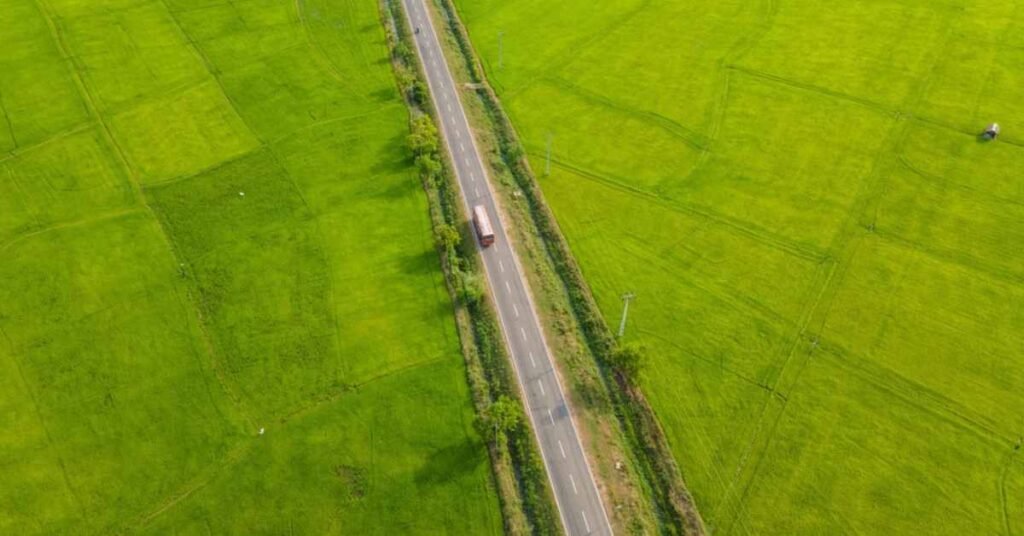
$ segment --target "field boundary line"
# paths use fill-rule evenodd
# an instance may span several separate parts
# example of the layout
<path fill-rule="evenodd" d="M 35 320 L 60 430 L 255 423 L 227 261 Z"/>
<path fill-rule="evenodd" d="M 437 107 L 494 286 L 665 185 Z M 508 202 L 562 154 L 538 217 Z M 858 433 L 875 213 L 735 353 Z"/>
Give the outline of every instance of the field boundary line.
<path fill-rule="evenodd" d="M 822 341 L 822 348 L 833 350 L 833 356 L 826 352 L 823 358 L 834 362 L 838 367 L 850 372 L 876 388 L 885 391 L 909 405 L 938 418 L 994 445 L 1013 444 L 1013 438 L 1000 432 L 976 417 L 973 417 L 967 413 L 976 413 L 957 401 L 949 398 L 936 391 L 905 376 L 899 372 L 884 366 L 870 358 L 859 360 L 849 360 L 839 359 L 840 355 L 845 356 L 857 356 L 842 345 L 831 341 Z M 885 378 L 870 369 L 878 369 L 890 378 Z M 921 397 L 935 404 L 927 405 L 921 403 Z"/>
<path fill-rule="evenodd" d="M 133 208 L 123 209 L 101 214 L 88 218 L 55 224 L 17 235 L 13 238 L 5 242 L 0 243 L 0 252 L 4 252 L 9 248 L 18 243 L 36 237 L 36 236 L 69 228 L 78 227 L 115 219 L 132 214 L 143 214 L 147 211 L 141 207 L 135 207 Z"/>
<path fill-rule="evenodd" d="M 38 229 L 43 228 L 45 225 L 42 221 L 39 214 L 33 205 L 31 196 L 27 192 L 16 175 L 12 166 L 4 164 L 0 161 L 0 167 L 6 171 L 8 178 L 17 190 L 16 194 L 20 203 L 31 217 L 33 222 L 25 228 L 23 232 L 17 232 L 11 241 L 17 238 L 18 235 Z M 0 242 L 0 252 L 6 248 L 6 243 Z"/>
<path fill-rule="evenodd" d="M 770 245 L 776 249 L 809 261 L 821 262 L 830 258 L 827 254 L 802 245 L 790 242 L 783 237 L 777 237 L 746 226 L 747 222 L 736 221 L 728 217 L 671 199 L 665 198 L 655 193 L 626 184 L 620 180 L 594 171 L 579 167 L 574 164 L 552 157 L 552 164 L 583 178 L 592 180 L 609 188 L 626 192 L 653 202 L 669 210 L 701 218 L 728 228 L 739 234 L 765 244 Z M 527 154 L 538 156 L 535 152 Z"/>
<path fill-rule="evenodd" d="M 7 163 L 48 145 L 69 137 L 86 131 L 95 126 L 95 120 L 88 120 L 57 132 L 42 140 L 36 143 L 22 146 L 10 151 L 4 156 L 0 158 L 0 165 Z"/>
<path fill-rule="evenodd" d="M 908 170 L 931 183 L 945 187 L 961 190 L 969 193 L 985 200 L 1014 205 L 1020 207 L 1024 207 L 1024 201 L 1002 196 L 980 189 L 972 187 L 964 182 L 946 178 L 921 169 L 911 159 L 906 153 L 902 152 L 895 156 L 900 164 L 901 164 Z"/>
<path fill-rule="evenodd" d="M 1018 275 L 1008 271 L 993 269 L 978 263 L 976 257 L 969 255 L 957 255 L 953 251 L 914 242 L 895 233 L 891 233 L 883 230 L 876 229 L 874 233 L 878 238 L 895 245 L 924 254 L 936 261 L 951 264 L 966 270 L 974 271 L 991 279 L 1020 288 L 1024 288 L 1024 275 Z"/>
<path fill-rule="evenodd" d="M 1015 465 L 1016 460 L 1016 456 L 1020 448 L 1020 443 L 1018 442 L 1017 446 L 1008 454 L 998 480 L 1000 503 L 1002 518 L 1002 522 L 1006 536 L 1012 536 L 1013 533 L 1009 508 L 1009 501 L 1006 486 L 1006 481 L 1009 473 Z"/>
<path fill-rule="evenodd" d="M 138 529 L 146 527 L 159 517 L 191 497 L 198 491 L 205 487 L 221 473 L 237 464 L 252 448 L 254 439 L 242 439 L 241 443 L 229 450 L 221 462 L 215 465 L 207 467 L 208 472 L 198 475 L 188 481 L 166 499 L 158 504 L 156 509 L 139 514 L 126 528 L 132 527 Z"/>
<path fill-rule="evenodd" d="M 15 133 L 13 125 L 8 112 L 5 106 L 2 92 L 0 92 L 0 115 L 3 116 L 5 124 L 10 136 L 13 146 L 8 152 L 12 152 L 18 149 L 19 146 L 17 137 Z"/>
<path fill-rule="evenodd" d="M 545 64 L 525 72 L 525 79 L 529 81 L 516 88 L 509 88 L 509 91 L 504 92 L 504 98 L 511 99 L 533 85 L 538 81 L 548 77 L 553 73 L 561 73 L 582 56 L 587 49 L 608 38 L 619 28 L 625 25 L 645 10 L 652 4 L 654 0 L 642 0 L 634 7 L 626 11 L 611 22 L 600 27 L 596 30 L 575 40 L 563 48 L 561 52 L 555 55 Z M 472 42 L 473 38 L 466 26 L 460 20 L 459 25 Z M 473 54 L 474 58 L 482 64 L 484 63 L 483 57 L 478 54 Z M 504 84 L 496 83 L 497 87 L 504 88 Z M 493 84 L 488 79 L 488 85 Z"/>
<path fill-rule="evenodd" d="M 15 349 L 12 341 L 0 323 L 0 334 L 10 350 L 9 357 L 13 363 L 33 407 L 36 418 L 45 435 L 48 446 L 52 451 L 61 473 L 64 484 L 72 501 L 79 510 L 80 519 L 84 522 L 88 521 L 88 516 L 84 504 L 73 486 L 64 461 L 61 451 L 55 442 L 43 414 L 33 385 L 27 381 L 20 360 L 15 354 Z"/>
<path fill-rule="evenodd" d="M 334 63 L 324 51 L 318 41 L 314 39 L 304 15 L 303 5 L 305 4 L 305 0 L 294 0 L 295 11 L 299 24 L 306 39 L 308 47 L 312 53 L 316 61 L 324 66 L 329 75 L 333 78 L 341 85 L 351 90 L 353 95 L 360 95 L 360 93 L 342 74 Z"/>
<path fill-rule="evenodd" d="M 536 85 L 547 85 L 592 104 L 606 107 L 615 112 L 635 118 L 649 125 L 659 129 L 681 140 L 695 150 L 700 151 L 706 150 L 709 140 L 702 134 L 668 117 L 653 111 L 635 108 L 618 102 L 593 90 L 588 89 L 556 75 L 539 80 Z"/>
<path fill-rule="evenodd" d="M 55 20 L 55 16 L 48 4 L 48 0 L 34 0 L 46 20 L 51 32 L 51 36 L 64 59 L 69 62 L 72 77 L 88 111 L 100 126 L 109 150 L 113 151 L 126 173 L 137 204 L 144 210 L 159 224 L 160 235 L 172 259 L 181 265 L 187 261 L 179 255 L 159 215 L 147 201 L 137 172 L 118 143 L 109 124 L 97 107 L 94 97 L 87 87 L 82 74 L 83 66 L 78 63 L 77 56 L 72 55 Z M 222 387 L 235 404 L 235 408 L 250 426 L 255 426 L 254 421 L 243 404 L 242 400 L 226 382 L 225 378 L 220 373 L 219 361 L 216 357 L 216 348 L 211 342 L 205 324 L 203 313 L 191 293 L 191 288 L 186 287 L 189 297 L 198 320 L 200 329 L 209 352 L 213 368 L 217 372 L 218 380 Z M 166 0 L 160 0 L 166 10 Z"/>

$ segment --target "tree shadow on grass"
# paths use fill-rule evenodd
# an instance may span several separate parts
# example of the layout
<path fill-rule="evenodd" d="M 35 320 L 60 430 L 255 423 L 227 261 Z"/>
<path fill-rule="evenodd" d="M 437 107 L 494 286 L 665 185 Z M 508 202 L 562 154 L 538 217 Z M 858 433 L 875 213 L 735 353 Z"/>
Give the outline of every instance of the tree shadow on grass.
<path fill-rule="evenodd" d="M 483 461 L 483 448 L 467 439 L 459 443 L 448 446 L 435 451 L 429 455 L 426 461 L 417 471 L 414 478 L 417 485 L 422 486 L 433 486 L 456 480 L 476 470 Z"/>

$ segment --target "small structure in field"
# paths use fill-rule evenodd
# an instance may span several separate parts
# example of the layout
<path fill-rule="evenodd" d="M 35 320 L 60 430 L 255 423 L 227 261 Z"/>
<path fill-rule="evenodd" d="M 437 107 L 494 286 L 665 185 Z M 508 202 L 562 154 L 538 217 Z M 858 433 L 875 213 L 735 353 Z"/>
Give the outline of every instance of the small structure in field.
<path fill-rule="evenodd" d="M 1000 133 L 1001 129 L 998 123 L 993 123 L 985 128 L 983 135 L 986 139 L 991 140 L 996 139 Z"/>

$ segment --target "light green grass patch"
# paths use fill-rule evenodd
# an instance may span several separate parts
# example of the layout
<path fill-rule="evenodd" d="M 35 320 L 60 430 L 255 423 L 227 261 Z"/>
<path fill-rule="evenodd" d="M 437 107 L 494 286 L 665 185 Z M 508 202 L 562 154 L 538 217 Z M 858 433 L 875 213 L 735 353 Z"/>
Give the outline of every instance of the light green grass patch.
<path fill-rule="evenodd" d="M 472 38 L 527 147 L 533 170 L 543 170 L 547 132 L 568 130 L 554 138 L 555 169 L 541 184 L 610 326 L 618 326 L 624 292 L 635 292 L 625 336 L 650 347 L 650 365 L 643 383 L 701 513 L 715 534 L 1010 534 L 1021 529 L 1020 470 L 1004 470 L 1024 429 L 1021 367 L 1022 217 L 1020 73 L 1024 73 L 1024 2 L 868 0 L 831 4 L 810 1 L 741 3 L 659 2 L 608 5 L 572 0 L 550 10 L 533 2 L 459 1 Z M 646 140 L 670 126 L 707 149 L 693 173 L 653 184 L 647 177 L 667 176 L 668 147 L 631 145 L 622 138 Z M 1004 125 L 1000 140 L 984 144 L 976 136 L 991 121 Z M 497 31 L 506 30 L 504 67 L 497 67 Z M 588 105 L 577 105 L 547 86 L 569 88 Z M 619 112 L 644 120 L 626 123 Z M 640 185 L 647 195 L 625 191 Z M 557 37 L 546 25 L 557 20 Z"/>
<path fill-rule="evenodd" d="M 688 181 L 679 183 L 666 193 L 670 197 L 784 236 L 808 247 L 824 249 L 843 225 L 845 213 L 850 210 L 864 183 L 874 170 L 875 162 L 894 122 L 886 114 L 858 104 L 831 98 L 743 74 L 732 79 L 724 118 L 710 156 Z"/>
<path fill-rule="evenodd" d="M 779 4 L 770 21 L 771 29 L 740 62 L 744 67 L 847 96 L 854 96 L 896 107 L 912 96 L 927 76 L 934 57 L 943 47 L 947 38 L 949 21 L 959 10 L 939 3 L 899 0 L 888 1 L 860 0 L 826 5 L 813 0 L 794 0 Z"/>
<path fill-rule="evenodd" d="M 704 4 L 692 2 L 650 2 L 636 15 L 599 37 L 599 42 L 582 50 L 564 70 L 563 78 L 609 98 L 617 105 L 651 114 L 695 131 L 705 129 L 711 124 L 714 104 L 725 90 L 725 76 L 704 67 L 735 59 L 768 23 L 765 2 L 729 0 Z"/>
<path fill-rule="evenodd" d="M 491 80 L 499 89 L 512 91 L 523 88 L 538 79 L 558 72 L 578 56 L 581 49 L 603 38 L 617 27 L 643 4 L 643 0 L 608 0 L 581 10 L 576 2 L 549 2 L 542 0 L 522 0 L 514 3 L 491 1 L 458 1 L 459 13 L 467 23 L 477 51 L 488 68 Z M 499 34 L 503 34 L 499 49 Z M 502 60 L 499 70 L 499 55 Z"/>
<path fill-rule="evenodd" d="M 258 62 L 244 65 L 223 75 L 223 83 L 227 91 L 231 94 L 239 112 L 246 121 L 262 139 L 275 140 L 302 128 L 309 127 L 319 122 L 364 114 L 379 107 L 380 103 L 368 102 L 353 96 L 345 90 L 344 82 L 325 75 L 322 65 L 306 49 L 292 49 L 271 55 Z"/>
<path fill-rule="evenodd" d="M 849 355 L 870 359 L 879 366 L 893 371 L 920 387 L 919 398 L 930 397 L 933 404 L 970 419 L 991 430 L 1010 430 L 1019 425 L 1024 405 L 1019 393 L 1024 384 L 1024 355 L 1009 349 L 1024 347 L 1024 311 L 1018 306 L 1024 299 L 1024 291 L 1017 284 L 990 279 L 972 270 L 878 240 L 867 240 L 858 250 L 857 256 L 840 286 L 824 329 L 824 336 L 842 346 Z"/>
<path fill-rule="evenodd" d="M 999 122 L 1005 129 L 1006 139 L 1013 139 L 1019 144 L 1024 138 L 1019 134 L 1024 127 L 1024 120 L 1014 95 L 1022 82 L 1021 67 L 1024 63 L 1024 21 L 1014 13 L 1020 10 L 1014 3 L 998 3 L 978 2 L 967 5 L 954 24 L 951 37 L 944 48 L 942 59 L 935 67 L 922 102 L 915 111 L 917 115 L 953 125 L 966 133 L 978 134 L 988 123 Z"/>
<path fill-rule="evenodd" d="M 609 322 L 616 327 L 622 310 L 620 295 L 633 291 L 638 297 L 630 306 L 626 340 L 640 340 L 649 346 L 651 362 L 642 382 L 680 460 L 685 460 L 685 474 L 698 498 L 716 505 L 724 496 L 733 470 L 740 462 L 746 437 L 791 349 L 804 309 L 811 305 L 822 270 L 817 261 L 781 251 L 771 242 L 730 232 L 701 217 L 676 211 L 665 205 L 560 172 L 542 182 L 555 211 L 562 216 L 562 227 Z"/>
<path fill-rule="evenodd" d="M 689 134 L 669 124 L 661 128 L 651 124 L 655 119 L 609 107 L 596 97 L 568 87 L 542 83 L 533 86 L 508 101 L 510 115 L 527 127 L 523 131 L 527 151 L 539 161 L 546 158 L 547 144 L 550 138 L 553 158 L 635 188 L 651 191 L 664 182 L 678 181 L 687 176 L 698 161 L 699 147 Z M 597 131 L 614 124 L 614 134 L 593 138 L 589 133 Z M 532 105 L 537 102 L 545 102 L 543 109 Z M 546 132 L 539 129 L 535 126 L 546 125 Z"/>
<path fill-rule="evenodd" d="M 118 140 L 136 168 L 142 183 L 155 182 L 192 175 L 243 154 L 257 147 L 259 142 L 248 129 L 214 81 L 208 81 L 177 94 L 150 101 L 114 117 L 112 121 Z"/>
<path fill-rule="evenodd" d="M 403 139 L 389 126 L 403 119 L 405 111 L 395 106 L 364 118 L 333 122 L 299 132 L 274 147 L 283 155 L 282 162 L 303 193 L 311 211 L 316 215 L 335 289 L 334 309 L 339 329 L 340 354 L 348 356 L 374 356 L 370 359 L 346 359 L 347 382 L 357 382 L 454 352 L 456 337 L 450 322 L 451 312 L 426 219 L 397 217 L 401 215 L 426 215 L 428 210 L 419 182 L 408 173 L 409 160 Z"/>
<path fill-rule="evenodd" d="M 197 42 L 210 62 L 216 66 L 230 67 L 247 64 L 279 51 L 308 44 L 300 24 L 294 3 L 275 0 L 245 0 L 214 4 L 200 0 L 170 0 L 171 12 L 191 38 Z"/>
<path fill-rule="evenodd" d="M 876 213 L 877 220 L 882 223 L 877 232 L 908 242 L 917 248 L 932 252 L 948 260 L 997 277 L 1020 281 L 1024 279 L 1024 250 L 1011 245 L 1024 243 L 1024 228 L 1017 223 L 1024 221 L 1024 205 L 993 197 L 985 192 L 971 189 L 945 180 L 939 177 L 924 175 L 906 166 L 900 166 L 893 171 L 887 181 L 886 193 Z"/>
<path fill-rule="evenodd" d="M 898 156 L 905 166 L 937 183 L 947 184 L 952 188 L 961 188 L 1001 202 L 1019 204 L 1024 203 L 1024 181 L 1019 180 L 1018 165 L 1024 157 L 1024 148 L 1016 145 L 1001 143 L 981 143 L 975 135 L 924 125 L 914 125 L 904 140 Z"/>
<path fill-rule="evenodd" d="M 207 75 L 202 60 L 191 47 L 172 16 L 161 1 L 128 2 L 99 11 L 90 2 L 79 0 L 67 0 L 55 6 L 62 38 L 74 56 L 75 65 L 94 96 L 102 112 L 116 107 L 121 109 L 146 97 L 151 97 L 187 83 L 196 83 Z"/>
<path fill-rule="evenodd" d="M 238 437 L 240 427 L 222 390 L 210 374 L 209 354 L 199 341 L 199 327 L 170 253 L 155 222 L 138 214 L 50 232 L 8 247 L 0 272 L 0 328 L 6 336 L 6 355 L 16 361 L 25 384 L 23 394 L 37 406 L 37 425 L 45 428 L 51 448 L 24 454 L 9 471 L 38 485 L 31 468 L 37 464 L 46 481 L 57 484 L 52 465 L 58 456 L 65 470 L 65 481 L 75 504 L 73 508 L 36 510 L 36 521 L 14 527 L 47 526 L 62 531 L 108 532 L 123 521 L 125 516 L 139 514 L 170 498 L 186 480 L 214 465 Z M 59 485 L 53 489 L 59 503 L 67 492 Z"/>
<path fill-rule="evenodd" d="M 0 392 L 5 394 L 0 399 L 0 414 L 5 416 L 5 426 L 0 432 L 0 459 L 8 461 L 2 465 L 5 485 L 0 488 L 0 532 L 7 534 L 25 533 L 52 534 L 71 527 L 80 520 L 81 511 L 67 485 L 57 452 L 53 447 L 32 395 L 25 383 L 18 364 L 6 340 L 0 339 Z"/>
<path fill-rule="evenodd" d="M 739 532 L 793 534 L 911 534 L 924 532 L 948 534 L 1003 533 L 998 481 L 1007 446 L 979 436 L 946 415 L 933 413 L 928 402 L 901 390 L 902 386 L 857 369 L 856 357 L 822 351 L 812 355 L 795 392 L 790 393 L 785 412 L 770 432 L 772 440 L 763 459 L 752 470 L 758 474 L 748 493 L 745 513 L 734 525 L 724 519 L 717 527 L 725 533 L 731 525 Z M 742 482 L 738 482 L 736 493 L 743 493 Z"/>
<path fill-rule="evenodd" d="M 0 27 L 5 28 L 0 34 L 0 48 L 4 51 L 0 59 L 0 152 L 33 145 L 56 133 L 87 121 L 89 116 L 65 61 L 52 37 L 52 32 L 46 18 L 36 2 L 29 0 L 5 0 L 0 15 Z"/>
<path fill-rule="evenodd" d="M 86 128 L 80 131 L 60 137 L 23 153 L 0 165 L 0 173 L 5 173 L 9 190 L 25 209 L 24 220 L 20 222 L 21 226 L 29 224 L 34 227 L 73 222 L 131 208 L 134 200 L 128 178 L 99 128 Z"/>

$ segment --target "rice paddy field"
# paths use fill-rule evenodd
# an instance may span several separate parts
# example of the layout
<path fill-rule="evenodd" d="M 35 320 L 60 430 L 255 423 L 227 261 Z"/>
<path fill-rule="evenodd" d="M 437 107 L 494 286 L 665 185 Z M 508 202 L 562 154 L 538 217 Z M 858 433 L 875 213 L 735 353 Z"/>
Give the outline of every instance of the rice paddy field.
<path fill-rule="evenodd" d="M 1024 238 L 1024 100 L 1024 2 L 887 0 L 817 1 L 514 0 L 457 0 L 458 8 L 491 79 L 525 144 L 534 170 L 609 323 L 618 325 L 625 292 L 635 292 L 625 338 L 647 344 L 651 355 L 643 386 L 668 434 L 677 460 L 711 534 L 1024 534 Z M 1000 139 L 986 143 L 978 135 L 992 121 L 1004 127 Z"/>
<path fill-rule="evenodd" d="M 376 2 L 357 0 L 239 0 L 224 2 L 189 0 L 0 0 L 0 373 L 0 534 L 498 534 L 502 526 L 484 447 L 471 426 L 473 415 L 451 309 L 432 243 L 426 202 L 405 146 L 408 118 L 393 83 Z"/>

